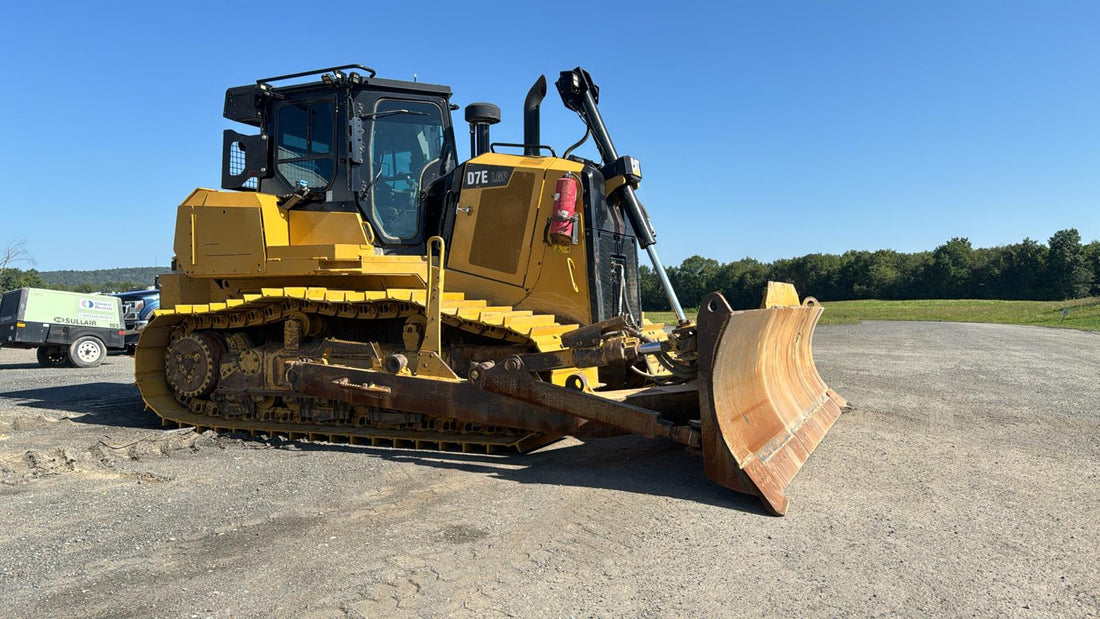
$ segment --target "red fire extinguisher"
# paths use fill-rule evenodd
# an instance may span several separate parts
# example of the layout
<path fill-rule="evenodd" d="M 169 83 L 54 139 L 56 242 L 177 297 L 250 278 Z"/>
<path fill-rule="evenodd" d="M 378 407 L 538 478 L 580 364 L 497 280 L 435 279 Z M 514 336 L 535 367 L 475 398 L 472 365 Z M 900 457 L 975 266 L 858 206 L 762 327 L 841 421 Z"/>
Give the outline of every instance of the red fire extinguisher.
<path fill-rule="evenodd" d="M 557 180 L 554 201 L 553 213 L 550 220 L 548 232 L 548 242 L 553 245 L 575 245 L 577 241 L 577 227 L 576 202 L 578 185 L 577 180 L 572 174 L 566 174 Z"/>

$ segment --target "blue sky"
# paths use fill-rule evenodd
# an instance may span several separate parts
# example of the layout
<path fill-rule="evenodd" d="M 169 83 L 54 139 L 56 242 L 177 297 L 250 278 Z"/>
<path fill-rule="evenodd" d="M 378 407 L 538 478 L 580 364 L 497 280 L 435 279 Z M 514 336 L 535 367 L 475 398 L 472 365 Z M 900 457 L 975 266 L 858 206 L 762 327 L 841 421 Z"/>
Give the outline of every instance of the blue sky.
<path fill-rule="evenodd" d="M 1077 227 L 1086 241 L 1100 238 L 1100 3 L 1015 1 L 632 3 L 317 3 L 192 1 L 185 3 L 18 3 L 4 11 L 9 26 L 0 44 L 6 95 L 0 104 L 1 168 L 8 172 L 0 244 L 24 238 L 40 270 L 166 264 L 170 258 L 176 205 L 196 186 L 218 187 L 222 129 L 234 126 L 221 117 L 224 89 L 276 74 L 354 62 L 375 67 L 380 76 L 449 84 L 459 105 L 486 100 L 502 106 L 504 121 L 494 128 L 494 141 L 522 141 L 521 100 L 535 77 L 582 65 L 601 87 L 601 108 L 619 150 L 640 158 L 645 176 L 640 194 L 658 229 L 658 246 L 667 265 L 696 253 L 724 261 L 750 256 L 763 260 L 851 249 L 926 250 L 959 235 L 979 246 L 1000 245 L 1030 237 L 1043 241 L 1060 228 Z M 580 137 L 584 128 L 551 91 L 543 108 L 543 141 L 562 149 Z"/>

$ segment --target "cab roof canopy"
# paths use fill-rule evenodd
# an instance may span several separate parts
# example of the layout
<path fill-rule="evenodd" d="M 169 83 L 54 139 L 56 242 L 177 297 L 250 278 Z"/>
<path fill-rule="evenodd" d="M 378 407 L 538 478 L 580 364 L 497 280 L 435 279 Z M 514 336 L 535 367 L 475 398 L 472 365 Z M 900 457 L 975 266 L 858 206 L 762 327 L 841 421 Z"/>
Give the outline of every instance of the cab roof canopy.
<path fill-rule="evenodd" d="M 377 78 L 375 69 L 359 64 L 349 64 L 260 79 L 256 83 L 227 89 L 225 97 L 224 118 L 258 127 L 263 124 L 263 112 L 268 99 L 281 99 L 289 94 L 314 90 L 325 90 L 350 88 L 423 94 L 440 97 L 448 101 L 452 93 L 449 86 L 434 84 Z M 319 75 L 321 79 L 280 85 L 272 83 L 309 77 Z"/>

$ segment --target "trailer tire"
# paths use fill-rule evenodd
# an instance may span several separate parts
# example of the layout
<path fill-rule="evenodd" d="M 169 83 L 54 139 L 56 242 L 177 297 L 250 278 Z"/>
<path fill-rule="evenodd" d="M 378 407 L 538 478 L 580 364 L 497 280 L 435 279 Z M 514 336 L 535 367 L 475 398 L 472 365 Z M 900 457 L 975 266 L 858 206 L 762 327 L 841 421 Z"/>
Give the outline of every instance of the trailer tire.
<path fill-rule="evenodd" d="M 71 362 L 67 350 L 62 346 L 41 346 L 36 349 L 36 354 L 39 365 L 46 368 L 55 368 L 68 366 Z"/>
<path fill-rule="evenodd" d="M 92 336 L 83 336 L 71 343 L 68 353 L 73 365 L 80 368 L 88 368 L 98 366 L 107 355 L 107 350 L 105 345 L 99 338 Z"/>

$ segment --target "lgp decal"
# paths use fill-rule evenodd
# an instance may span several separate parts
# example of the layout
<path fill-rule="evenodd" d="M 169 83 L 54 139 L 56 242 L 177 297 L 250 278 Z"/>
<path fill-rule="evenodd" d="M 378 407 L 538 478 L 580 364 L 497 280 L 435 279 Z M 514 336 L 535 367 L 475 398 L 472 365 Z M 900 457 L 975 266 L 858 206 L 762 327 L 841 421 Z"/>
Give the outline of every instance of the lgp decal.
<path fill-rule="evenodd" d="M 465 168 L 462 188 L 485 188 L 506 186 L 510 179 L 513 169 L 508 167 L 481 165 L 476 164 L 468 164 Z"/>

